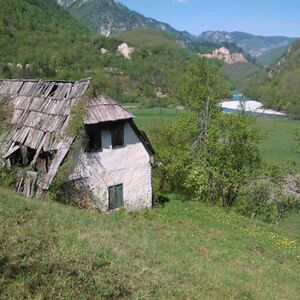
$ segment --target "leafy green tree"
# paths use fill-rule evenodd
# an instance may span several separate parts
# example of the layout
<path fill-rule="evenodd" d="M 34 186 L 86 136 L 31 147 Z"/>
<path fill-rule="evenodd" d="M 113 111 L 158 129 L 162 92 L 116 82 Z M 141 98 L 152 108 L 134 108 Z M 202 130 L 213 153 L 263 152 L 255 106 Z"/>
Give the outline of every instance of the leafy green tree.
<path fill-rule="evenodd" d="M 153 120 L 150 132 L 151 140 L 155 146 L 157 157 L 157 167 L 155 170 L 154 179 L 155 189 L 159 194 L 166 193 L 174 193 L 183 194 L 185 189 L 185 181 L 189 172 L 189 167 L 192 161 L 191 150 L 191 146 L 198 134 L 197 119 L 194 113 L 183 113 L 176 121 L 169 121 Z"/>
<path fill-rule="evenodd" d="M 186 76 L 181 95 L 184 105 L 188 106 L 193 111 L 197 112 L 199 116 L 199 130 L 198 141 L 203 142 L 211 121 L 220 111 L 218 104 L 221 98 L 229 94 L 229 90 L 225 89 L 225 84 L 219 73 L 220 68 L 223 64 L 218 60 L 209 62 L 203 59 L 197 59 L 195 63 L 191 65 L 190 69 Z"/>
<path fill-rule="evenodd" d="M 220 65 L 216 63 L 210 64 L 200 58 L 191 68 L 183 88 L 183 98 L 191 111 L 179 120 L 156 129 L 156 133 L 161 136 L 156 140 L 158 147 L 158 155 L 161 164 L 158 173 L 159 191 L 178 192 L 196 200 L 207 201 L 214 205 L 220 203 L 225 207 L 233 207 L 242 186 L 253 177 L 259 167 L 260 162 L 258 146 L 259 136 L 253 124 L 254 119 L 244 114 L 230 115 L 221 112 L 218 104 L 225 90 L 220 76 L 218 72 Z"/>
<path fill-rule="evenodd" d="M 209 201 L 214 205 L 220 202 L 223 207 L 232 207 L 236 200 L 240 190 L 243 185 L 253 178 L 260 166 L 260 159 L 258 146 L 259 136 L 253 124 L 253 118 L 242 113 L 236 115 L 220 114 L 213 120 L 207 133 L 205 141 L 198 150 L 194 152 L 194 158 L 186 184 L 187 189 L 193 190 L 193 197 L 202 201 Z"/>

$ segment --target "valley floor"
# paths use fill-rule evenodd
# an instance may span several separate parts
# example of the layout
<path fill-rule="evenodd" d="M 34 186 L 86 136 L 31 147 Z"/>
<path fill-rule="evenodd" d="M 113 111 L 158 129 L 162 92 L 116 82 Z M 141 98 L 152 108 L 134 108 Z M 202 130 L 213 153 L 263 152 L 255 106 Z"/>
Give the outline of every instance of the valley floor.
<path fill-rule="evenodd" d="M 300 121 L 292 120 L 285 118 L 281 118 L 265 116 L 256 116 L 257 126 L 262 136 L 260 147 L 262 158 L 268 162 L 275 163 L 286 163 L 287 161 L 294 165 L 299 172 L 300 170 L 300 156 L 297 152 L 297 147 L 294 136 L 295 130 L 300 128 Z M 175 109 L 157 108 L 152 108 L 150 109 L 133 109 L 129 110 L 136 116 L 136 122 L 138 126 L 147 131 L 155 124 L 163 120 L 174 120 L 184 111 Z"/>
<path fill-rule="evenodd" d="M 0 189 L 0 299 L 45 298 L 61 298 L 84 299 L 88 298 L 179 299 L 299 299 L 300 289 L 300 215 L 293 215 L 280 226 L 270 225 L 247 219 L 233 213 L 194 202 L 185 202 L 172 198 L 162 207 L 137 213 L 121 212 L 109 215 L 101 214 L 95 211 L 81 211 L 75 208 L 52 202 L 26 199 L 10 191 Z"/>

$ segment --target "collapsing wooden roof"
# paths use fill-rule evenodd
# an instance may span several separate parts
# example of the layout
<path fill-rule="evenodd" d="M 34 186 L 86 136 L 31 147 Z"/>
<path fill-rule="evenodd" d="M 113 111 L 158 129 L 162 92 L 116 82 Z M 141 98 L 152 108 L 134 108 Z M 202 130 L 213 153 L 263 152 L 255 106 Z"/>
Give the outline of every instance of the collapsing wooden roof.
<path fill-rule="evenodd" d="M 44 189 L 48 189 L 58 169 L 69 149 L 75 137 L 67 137 L 64 135 L 70 120 L 70 115 L 72 107 L 77 104 L 88 88 L 90 83 L 90 78 L 78 81 L 54 81 L 32 80 L 0 80 L 0 96 L 6 97 L 13 108 L 13 112 L 9 128 L 4 139 L 4 144 L 2 148 L 2 157 L 6 159 L 21 147 L 27 147 L 36 151 L 36 157 L 41 152 L 57 151 L 53 160 L 45 180 Z M 114 101 L 107 97 L 100 96 L 88 100 L 87 106 L 87 115 L 85 120 L 85 124 L 94 124 L 103 122 L 132 119 L 133 116 Z"/>
<path fill-rule="evenodd" d="M 14 80 L 0 81 L 0 95 L 9 97 L 13 107 L 13 114 L 10 121 L 11 125 L 5 139 L 7 148 L 10 148 L 12 144 L 21 144 L 35 150 L 42 146 L 43 151 L 57 150 L 57 146 L 62 132 L 66 129 L 69 121 L 70 111 L 72 107 L 77 103 L 88 87 L 91 80 L 87 79 L 75 82 L 63 82 L 35 80 Z"/>
<path fill-rule="evenodd" d="M 89 100 L 87 107 L 87 115 L 85 120 L 85 124 L 96 124 L 101 122 L 105 122 L 130 119 L 134 117 L 116 102 L 106 96 L 100 96 Z"/>

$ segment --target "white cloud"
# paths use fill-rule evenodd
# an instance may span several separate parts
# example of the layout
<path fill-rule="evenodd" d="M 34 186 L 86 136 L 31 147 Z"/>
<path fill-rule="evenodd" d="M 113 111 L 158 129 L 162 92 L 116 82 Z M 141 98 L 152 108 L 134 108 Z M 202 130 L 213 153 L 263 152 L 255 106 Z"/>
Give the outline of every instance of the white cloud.
<path fill-rule="evenodd" d="M 191 0 L 173 0 L 173 3 L 185 3 L 186 4 L 191 2 Z"/>

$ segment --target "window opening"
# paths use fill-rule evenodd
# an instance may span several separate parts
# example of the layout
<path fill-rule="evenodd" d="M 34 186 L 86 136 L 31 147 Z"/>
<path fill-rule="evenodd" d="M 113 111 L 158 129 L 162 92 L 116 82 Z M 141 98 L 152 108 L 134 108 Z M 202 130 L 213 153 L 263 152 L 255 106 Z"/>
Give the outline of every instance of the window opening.
<path fill-rule="evenodd" d="M 102 144 L 101 129 L 100 124 L 94 124 L 92 125 L 86 125 L 85 127 L 86 135 L 86 139 L 85 148 L 86 152 L 93 152 L 100 151 L 102 148 Z"/>
<path fill-rule="evenodd" d="M 114 125 L 111 131 L 112 143 L 112 148 L 115 148 L 124 146 L 124 128 L 123 123 L 119 123 L 119 124 Z"/>

